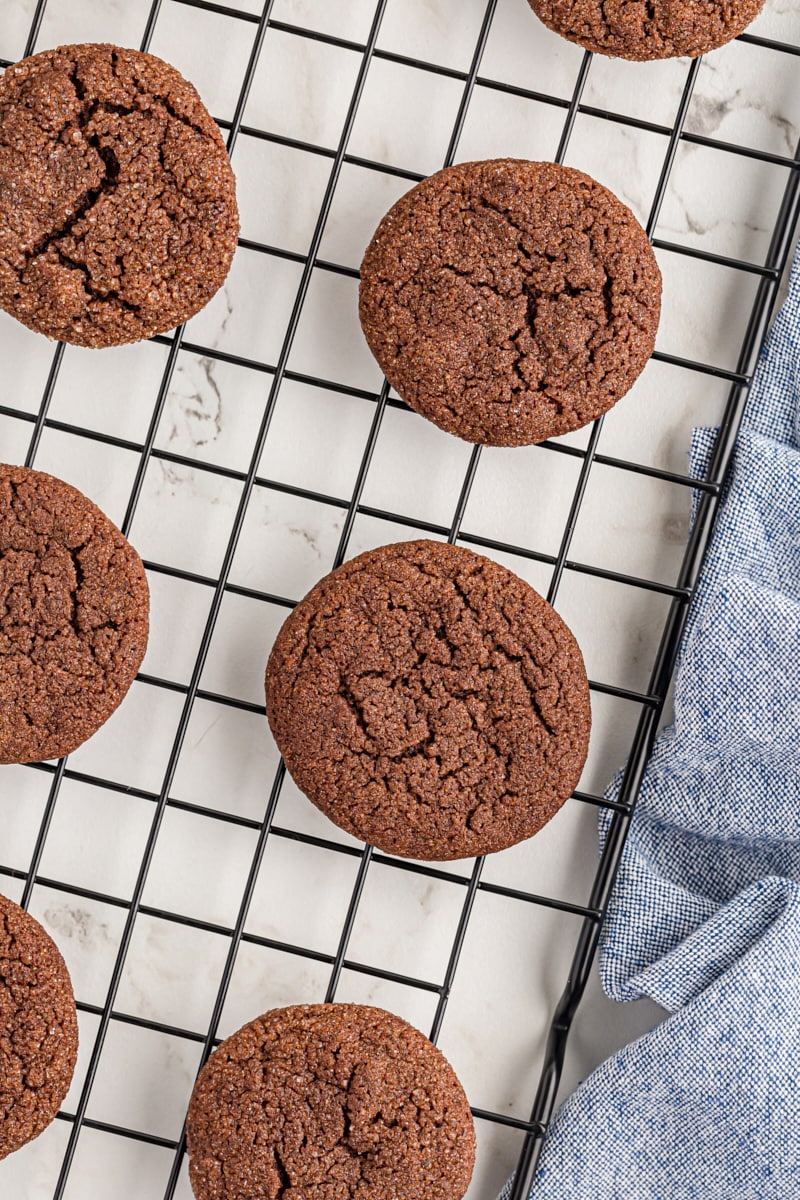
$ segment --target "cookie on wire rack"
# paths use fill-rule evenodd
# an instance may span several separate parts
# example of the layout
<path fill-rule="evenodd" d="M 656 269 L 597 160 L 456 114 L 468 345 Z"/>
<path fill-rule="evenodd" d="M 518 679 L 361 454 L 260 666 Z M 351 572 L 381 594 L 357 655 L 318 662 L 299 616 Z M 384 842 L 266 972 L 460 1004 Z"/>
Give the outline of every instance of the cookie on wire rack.
<path fill-rule="evenodd" d="M 529 0 L 530 6 L 544 24 L 568 40 L 598 54 L 638 61 L 644 61 L 685 56 L 696 57 L 718 48 L 737 37 L 760 13 L 766 0 Z"/>
<path fill-rule="evenodd" d="M 60 952 L 42 926 L 18 905 L 0 895 L 0 1160 L 37 1137 L 53 1120 L 69 1089 L 76 1063 L 78 1040 L 77 1015 L 69 974 Z"/>
<path fill-rule="evenodd" d="M 228 274 L 239 233 L 233 171 L 219 130 L 194 89 L 172 66 L 149 54 L 104 44 L 85 44 L 50 49 L 11 66 L 0 80 L 0 307 L 37 332 L 81 346 L 108 347 L 147 338 L 170 329 L 192 316 L 210 300 Z"/>
<path fill-rule="evenodd" d="M 276 741 L 296 785 L 338 826 L 387 852 L 428 861 L 461 858 L 498 851 L 533 835 L 555 814 L 577 785 L 587 754 L 591 718 L 588 683 L 580 650 L 571 632 L 549 604 L 510 570 L 465 548 L 429 541 L 392 544 L 356 557 L 325 578 L 294 608 L 275 641 L 266 672 L 267 716 Z"/>
<path fill-rule="evenodd" d="M 469 1185 L 475 1157 L 475 1134 L 467 1099 L 450 1065 L 428 1039 L 400 1018 L 378 1008 L 352 1004 L 328 1004 L 274 1009 L 240 1029 L 218 1047 L 198 1077 L 189 1107 L 187 1134 L 191 1184 L 197 1200 L 275 1200 L 293 1195 L 323 1200 L 460 1200 Z"/>
<path fill-rule="evenodd" d="M 581 172 L 552 163 L 504 159 L 457 164 L 427 178 L 399 200 L 380 223 L 362 262 L 359 311 L 365 338 L 391 385 L 412 408 L 445 430 L 473 443 L 508 446 L 537 443 L 581 427 L 607 411 L 634 383 L 653 351 L 660 313 L 661 277 L 648 237 L 632 213 L 611 192 Z"/>
<path fill-rule="evenodd" d="M 149 591 L 141 559 L 122 534 L 96 506 L 72 486 L 45 473 L 21 467 L 0 465 L 0 764 L 29 762 L 65 756 L 96 732 L 122 701 L 135 677 L 147 646 L 149 622 Z"/>

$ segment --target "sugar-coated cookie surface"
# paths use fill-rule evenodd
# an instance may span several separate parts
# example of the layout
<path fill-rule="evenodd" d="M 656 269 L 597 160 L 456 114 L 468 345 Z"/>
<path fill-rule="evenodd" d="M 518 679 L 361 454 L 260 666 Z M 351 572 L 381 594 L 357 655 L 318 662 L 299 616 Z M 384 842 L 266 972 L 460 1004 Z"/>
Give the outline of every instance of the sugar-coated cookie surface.
<path fill-rule="evenodd" d="M 233 172 L 220 132 L 193 88 L 175 69 L 150 54 L 103 44 L 87 44 L 44 51 L 9 68 L 0 80 L 0 306 L 34 330 L 81 346 L 105 347 L 146 338 L 174 327 L 204 306 L 225 280 L 239 235 Z"/>
<path fill-rule="evenodd" d="M 349 1003 L 273 1009 L 222 1042 L 202 1071 L 193 1091 L 187 1125 L 190 1177 L 196 1200 L 279 1200 L 295 1196 L 317 1200 L 460 1200 L 469 1185 L 475 1156 L 475 1135 L 467 1100 L 451 1066 L 427 1038 L 403 1020 L 380 1009 Z"/>
<path fill-rule="evenodd" d="M 565 38 L 595 52 L 609 56 L 641 61 L 684 56 L 696 57 L 723 45 L 741 34 L 763 8 L 764 0 L 529 0 L 531 7 L 544 23 Z"/>
<path fill-rule="evenodd" d="M 495 445 L 532 444 L 576 429 L 607 411 L 634 383 L 653 351 L 660 313 L 661 277 L 648 237 L 631 212 L 610 191 L 579 171 L 554 164 L 505 159 L 458 164 L 431 176 L 402 197 L 382 220 L 364 256 L 361 270 L 360 317 L 366 340 L 390 383 L 410 406 L 442 428 L 471 442 Z"/>
<path fill-rule="evenodd" d="M 52 1122 L 69 1088 L 77 1056 L 78 1035 L 76 1011 L 69 974 L 60 953 L 42 926 L 12 901 L 0 895 L 0 1160 L 38 1136 Z"/>
<path fill-rule="evenodd" d="M 59 757 L 74 750 L 101 726 L 122 700 L 134 678 L 146 650 L 148 634 L 149 592 L 142 561 L 121 533 L 99 509 L 72 486 L 52 476 L 26 468 L 0 465 L 0 763 L 19 763 Z"/>
<path fill-rule="evenodd" d="M 322 580 L 293 611 L 278 634 L 266 671 L 267 714 L 276 742 L 297 785 L 337 825 L 386 852 L 440 861 L 500 850 L 538 832 L 576 787 L 586 757 L 591 719 L 588 684 L 581 653 L 570 630 L 541 596 L 506 568 L 467 549 L 428 541 L 388 545 L 355 558 Z"/>

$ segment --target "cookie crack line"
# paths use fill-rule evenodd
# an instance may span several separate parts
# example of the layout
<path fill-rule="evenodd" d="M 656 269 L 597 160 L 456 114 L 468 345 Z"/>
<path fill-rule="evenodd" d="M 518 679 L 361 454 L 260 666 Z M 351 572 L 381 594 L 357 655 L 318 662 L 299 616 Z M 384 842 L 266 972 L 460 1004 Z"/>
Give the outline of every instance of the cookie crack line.
<path fill-rule="evenodd" d="M 517 663 L 520 667 L 520 672 L 525 688 L 537 717 L 541 724 L 553 739 L 557 736 L 556 731 L 546 719 L 537 698 L 535 688 L 530 685 L 525 678 L 522 668 L 525 662 L 525 655 L 513 655 L 497 642 L 494 641 L 492 648 L 502 655 L 508 663 Z M 461 597 L 467 610 L 471 612 L 477 621 L 480 619 L 480 613 L 471 604 L 467 593 L 456 576 L 452 581 L 455 589 Z M 530 661 L 535 662 L 533 655 L 529 655 Z M 485 641 L 487 635 L 483 635 Z"/>
<path fill-rule="evenodd" d="M 88 214 L 100 197 L 115 188 L 119 177 L 120 167 L 119 162 L 112 148 L 108 146 L 101 146 L 98 135 L 91 135 L 85 140 L 96 152 L 104 164 L 104 172 L 98 184 L 85 192 L 60 227 L 42 235 L 24 257 L 24 265 L 16 270 L 21 277 L 32 262 L 46 251 L 50 245 L 69 235 L 77 223 Z M 85 129 L 98 111 L 113 112 L 123 115 L 130 115 L 138 110 L 100 100 L 87 100 L 84 86 L 81 80 L 77 63 L 73 61 L 70 79 L 77 98 L 85 102 L 81 111 L 76 118 L 66 123 L 59 132 L 59 140 L 71 130 L 78 131 Z M 116 64 L 116 53 L 112 57 L 112 62 Z M 73 261 L 62 255 L 72 266 Z"/>
<path fill-rule="evenodd" d="M 71 592 L 71 606 L 70 623 L 74 632 L 78 635 L 78 614 L 81 590 L 85 582 L 85 575 L 79 555 L 87 547 L 85 541 L 82 545 L 68 548 L 68 553 L 72 563 L 75 574 L 75 585 Z"/>
<path fill-rule="evenodd" d="M 57 540 L 48 539 L 41 551 L 34 555 L 37 564 L 57 549 L 65 551 L 71 563 L 75 576 L 74 586 L 69 587 L 70 607 L 68 627 L 78 641 L 84 642 L 96 665 L 104 677 L 109 674 L 109 665 L 97 662 L 97 650 L 90 639 L 105 629 L 120 633 L 120 623 L 109 615 L 105 620 L 93 622 L 88 630 L 82 632 L 79 617 L 82 591 L 86 582 L 86 576 L 80 556 L 89 547 L 90 539 L 73 546 L 65 545 Z M 65 633 L 65 625 L 59 625 L 47 634 L 37 627 L 33 635 L 39 645 L 60 641 Z M 29 623 L 15 623 L 11 621 L 7 603 L 0 612 L 0 620 L 13 628 L 32 629 Z M 85 673 L 78 664 L 65 661 L 60 664 L 60 670 L 68 674 L 73 674 L 85 679 Z M 21 651 L 12 645 L 7 649 L 0 649 L 0 659 L 20 660 Z M 11 545 L 5 552 L 30 553 Z M 19 710 L 31 724 L 30 717 L 23 708 Z M 28 663 L 28 657 L 23 654 L 22 658 Z M 45 572 L 46 576 L 52 577 L 52 572 Z"/>
<path fill-rule="evenodd" d="M 487 648 L 502 656 L 506 663 L 519 665 L 522 682 L 538 721 L 552 740 L 557 737 L 557 731 L 545 715 L 536 693 L 536 688 L 527 681 L 524 670 L 526 655 L 514 655 L 497 642 L 493 642 Z M 440 734 L 430 726 L 435 714 L 427 713 L 424 718 L 428 728 L 427 734 L 415 743 L 394 754 L 379 753 L 381 759 L 394 763 L 413 757 L 435 743 Z M 367 740 L 374 742 L 363 705 L 355 696 L 344 675 L 340 673 L 338 695 L 345 700 L 356 719 L 359 728 Z M 479 728 L 465 702 L 469 695 L 479 695 L 484 689 L 464 689 L 444 685 L 448 701 L 460 701 L 478 738 L 487 741 L 500 756 L 507 759 L 509 755 L 501 755 L 497 746 L 488 736 L 488 730 Z M 477 625 L 481 625 L 481 612 L 474 607 L 466 590 L 455 575 L 450 581 L 465 610 L 471 614 Z M 393 678 L 392 687 L 399 686 L 408 690 L 411 684 L 410 673 Z M 431 660 L 429 654 L 421 654 L 412 669 L 419 673 Z M 381 672 L 370 670 L 358 673 L 357 681 L 372 677 L 381 677 Z M 497 668 L 492 665 L 480 668 L 480 676 L 493 673 Z M 299 667 L 304 663 L 310 643 L 306 638 Z M 423 696 L 432 699 L 429 689 L 423 683 L 422 690 Z M 439 639 L 439 631 L 444 628 L 440 621 L 434 635 Z M 371 753 L 348 747 L 351 753 Z M 392 609 L 405 609 L 404 605 L 391 605 Z M 444 777 L 449 777 L 458 773 L 450 770 Z M 486 645 L 488 636 L 484 633 L 483 640 Z M 423 720 L 423 715 L 417 711 L 418 716 Z M 430 577 L 427 571 L 420 572 Z M 533 656 L 527 656 L 534 662 Z"/>
<path fill-rule="evenodd" d="M 148 102 L 147 107 L 152 103 L 158 104 L 176 121 L 185 127 L 193 130 L 205 140 L 210 140 L 208 131 L 185 115 L 180 113 L 166 96 L 157 92 L 152 94 L 142 87 L 138 79 L 134 78 L 133 85 L 138 95 Z M 117 70 L 119 56 L 116 49 L 112 49 L 111 59 L 112 63 L 112 72 L 116 79 L 120 79 Z M 139 107 L 131 109 L 131 113 L 142 111 Z M 128 81 L 119 81 L 124 83 Z"/>
<path fill-rule="evenodd" d="M 558 264 L 564 269 L 565 277 L 563 284 L 558 288 L 545 290 L 535 283 L 535 258 L 524 248 L 523 239 L 531 236 L 531 231 L 525 229 L 513 219 L 509 209 L 491 202 L 485 195 L 471 200 L 464 186 L 461 191 L 465 212 L 478 211 L 492 212 L 501 217 L 509 228 L 517 235 L 516 249 L 522 261 L 520 268 L 523 274 L 522 293 L 526 298 L 525 326 L 535 344 L 537 340 L 537 305 L 541 300 L 565 296 L 573 299 L 582 296 L 593 296 L 595 289 L 589 286 L 579 287 L 570 284 L 566 278 L 569 264 L 566 252 L 552 253 L 545 246 L 537 247 L 535 255 L 553 266 Z M 522 386 L 511 388 L 517 392 L 534 393 L 551 407 L 557 416 L 563 415 L 565 406 L 560 400 L 549 393 L 550 384 L 546 374 L 538 385 L 532 387 L 523 374 L 520 364 L 527 356 L 519 347 L 517 339 L 523 330 L 519 329 L 509 335 L 509 340 L 518 351 L 509 368 Z M 614 314 L 611 294 L 612 280 L 605 269 L 601 294 L 606 327 L 599 322 L 591 342 L 587 346 L 588 363 L 594 364 L 598 347 L 594 338 L 602 334 L 600 345 L 605 344 L 613 334 Z M 443 263 L 442 268 L 469 280 L 474 276 L 474 270 L 460 270 L 452 263 Z M 477 287 L 486 286 L 495 294 L 502 297 L 512 293 L 495 285 L 474 284 Z"/>
<path fill-rule="evenodd" d="M 115 189 L 119 175 L 119 164 L 113 151 L 107 147 L 101 148 L 96 144 L 95 148 L 104 163 L 104 172 L 100 181 L 95 187 L 88 189 L 78 201 L 73 210 L 59 227 L 42 235 L 25 256 L 24 265 L 18 269 L 19 274 L 23 275 L 34 259 L 45 253 L 49 246 L 72 233 L 74 226 L 89 213 L 101 196 Z"/>
<path fill-rule="evenodd" d="M 277 1145 L 273 1146 L 273 1154 L 277 1173 L 279 1180 L 279 1189 L 277 1195 L 276 1200 L 280 1200 L 284 1195 L 292 1186 L 292 1182 L 289 1174 Z"/>

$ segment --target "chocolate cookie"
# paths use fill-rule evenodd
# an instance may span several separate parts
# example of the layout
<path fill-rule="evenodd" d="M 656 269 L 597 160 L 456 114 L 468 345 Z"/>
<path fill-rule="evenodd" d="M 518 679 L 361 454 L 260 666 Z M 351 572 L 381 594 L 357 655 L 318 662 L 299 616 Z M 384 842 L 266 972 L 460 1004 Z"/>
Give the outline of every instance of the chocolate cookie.
<path fill-rule="evenodd" d="M 147 646 L 149 593 L 142 562 L 120 532 L 96 506 L 70 485 L 47 474 L 19 467 L 0 465 L 0 763 L 17 763 L 60 757 L 74 750 L 101 726 L 121 702 L 136 674 Z"/>
<path fill-rule="evenodd" d="M 565 38 L 587 49 L 604 55 L 640 61 L 682 56 L 696 57 L 721 46 L 742 33 L 761 11 L 765 0 L 620 0 L 529 0 L 532 9 L 546 25 Z"/>
<path fill-rule="evenodd" d="M 193 88 L 175 69 L 150 54 L 91 43 L 46 51 L 10 67 L 0 81 L 0 306 L 34 330 L 81 346 L 106 347 L 147 338 L 187 320 L 209 301 L 227 276 L 239 232 L 233 173 L 220 132 Z"/>
<path fill-rule="evenodd" d="M 58 949 L 40 924 L 9 899 L 0 896 L 0 1160 L 38 1136 L 53 1120 L 69 1088 L 76 1062 L 78 1039 L 76 1011 L 69 974 Z"/>
<path fill-rule="evenodd" d="M 632 385 L 652 353 L 660 312 L 661 278 L 649 240 L 632 214 L 613 194 L 581 172 L 551 163 L 496 160 L 461 164 L 436 173 L 402 197 L 381 222 L 367 250 L 361 267 L 360 320 L 367 342 L 390 383 L 410 406 L 445 430 L 471 442 L 495 445 L 527 445 L 576 429 L 607 411 Z"/>
<path fill-rule="evenodd" d="M 446 1059 L 422 1034 L 397 1017 L 376 1008 L 348 1003 L 275 1009 L 247 1025 L 221 1044 L 199 1075 L 190 1104 L 187 1131 L 191 1183 L 197 1200 L 279 1200 L 293 1196 L 318 1200 L 460 1200 L 469 1185 L 475 1154 L 475 1136 L 466 1096 Z"/>
<path fill-rule="evenodd" d="M 580 649 L 560 617 L 531 587 L 502 566 L 463 548 L 427 541 L 388 545 L 352 560 L 321 581 L 291 613 L 277 637 L 266 672 L 267 715 L 276 741 L 295 783 L 336 825 L 386 851 L 403 856 L 442 861 L 500 850 L 538 832 L 576 787 L 586 757 L 590 725 L 589 691 Z"/>

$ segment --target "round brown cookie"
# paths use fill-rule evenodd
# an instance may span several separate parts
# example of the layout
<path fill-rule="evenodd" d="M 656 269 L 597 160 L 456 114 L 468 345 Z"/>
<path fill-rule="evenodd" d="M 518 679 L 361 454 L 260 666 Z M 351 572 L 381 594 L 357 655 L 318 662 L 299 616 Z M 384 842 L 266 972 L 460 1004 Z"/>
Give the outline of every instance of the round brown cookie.
<path fill-rule="evenodd" d="M 287 1200 L 294 1195 L 309 1200 L 460 1200 L 469 1185 L 475 1156 L 475 1134 L 466 1097 L 450 1065 L 428 1039 L 400 1018 L 377 1008 L 349 1003 L 273 1009 L 224 1041 L 200 1073 L 190 1104 L 186 1131 L 191 1183 L 197 1200 Z"/>
<path fill-rule="evenodd" d="M 227 276 L 239 233 L 234 178 L 221 134 L 193 88 L 175 69 L 150 54 L 91 43 L 46 51 L 10 67 L 0 81 L 0 306 L 34 330 L 81 346 L 104 347 L 144 339 L 187 320 L 208 302 Z"/>
<path fill-rule="evenodd" d="M 761 11 L 765 0 L 529 0 L 530 6 L 545 24 L 566 39 L 603 55 L 641 61 L 683 56 L 696 57 L 721 46 L 741 34 Z"/>
<path fill-rule="evenodd" d="M 53 1120 L 69 1088 L 76 1062 L 78 1039 L 76 1010 L 69 973 L 56 946 L 38 922 L 7 898 L 0 896 L 0 1160 L 38 1136 Z"/>
<path fill-rule="evenodd" d="M 277 637 L 266 672 L 267 716 L 290 773 L 301 790 L 337 825 L 385 851 L 420 859 L 443 860 L 496 852 L 538 832 L 576 787 L 586 757 L 590 726 L 589 690 L 581 653 L 570 631 L 551 607 L 530 586 L 502 566 L 463 548 L 427 541 L 388 545 L 352 560 L 321 581 L 292 612 Z"/>
<path fill-rule="evenodd" d="M 442 428 L 471 442 L 495 445 L 527 445 L 574 430 L 604 413 L 630 388 L 652 353 L 660 312 L 661 277 L 648 238 L 632 214 L 611 192 L 580 172 L 551 163 L 495 160 L 461 164 L 438 172 L 412 189 L 385 215 L 366 252 L 361 268 L 360 319 L 368 343 L 390 383 L 410 406 Z"/>
<path fill-rule="evenodd" d="M 147 650 L 149 593 L 142 562 L 120 532 L 96 506 L 69 484 L 43 473 L 20 467 L 0 465 L 0 763 L 17 763 L 60 757 L 74 750 L 101 726 L 123 699 Z"/>

